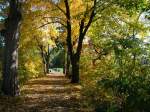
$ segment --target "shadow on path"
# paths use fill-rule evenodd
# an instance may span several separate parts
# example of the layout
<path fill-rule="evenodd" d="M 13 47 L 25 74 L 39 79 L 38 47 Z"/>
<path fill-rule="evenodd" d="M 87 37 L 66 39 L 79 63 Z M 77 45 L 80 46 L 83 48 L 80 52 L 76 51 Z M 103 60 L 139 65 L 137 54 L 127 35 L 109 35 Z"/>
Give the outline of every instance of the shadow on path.
<path fill-rule="evenodd" d="M 73 85 L 69 83 L 71 82 L 62 75 L 54 74 L 50 74 L 44 77 L 30 80 L 27 84 L 22 87 L 21 92 L 21 96 L 19 97 L 14 98 L 6 97 L 0 97 L 0 112 L 82 112 L 80 109 L 80 93 L 81 87 L 78 85 Z"/>

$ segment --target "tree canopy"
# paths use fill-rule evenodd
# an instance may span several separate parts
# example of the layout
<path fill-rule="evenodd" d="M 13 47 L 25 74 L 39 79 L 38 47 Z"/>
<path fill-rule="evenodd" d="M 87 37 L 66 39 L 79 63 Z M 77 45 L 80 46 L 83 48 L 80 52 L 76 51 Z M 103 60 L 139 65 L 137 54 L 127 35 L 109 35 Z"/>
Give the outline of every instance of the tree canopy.
<path fill-rule="evenodd" d="M 15 96 L 20 96 L 20 86 L 23 87 L 24 83 L 33 78 L 44 77 L 48 74 L 52 74 L 52 69 L 63 69 L 63 73 L 72 84 L 79 84 L 82 86 L 81 95 L 83 99 L 82 103 L 83 107 L 91 108 L 96 112 L 149 112 L 150 98 L 150 39 L 150 0 L 21 0 L 0 0 L 0 60 L 1 67 L 0 81 L 1 91 L 2 95 Z"/>

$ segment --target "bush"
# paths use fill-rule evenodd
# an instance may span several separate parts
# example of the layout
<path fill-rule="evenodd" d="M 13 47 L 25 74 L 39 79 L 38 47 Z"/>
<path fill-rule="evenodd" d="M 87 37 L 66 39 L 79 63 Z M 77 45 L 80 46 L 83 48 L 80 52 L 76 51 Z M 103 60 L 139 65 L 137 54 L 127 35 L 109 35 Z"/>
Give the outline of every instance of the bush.
<path fill-rule="evenodd" d="M 82 92 L 85 100 L 84 105 L 86 105 L 86 107 L 90 107 L 95 109 L 95 112 L 123 112 L 121 111 L 128 112 L 149 112 L 150 110 L 149 106 L 150 104 L 150 81 L 149 74 L 145 75 L 143 74 L 145 73 L 137 74 L 124 74 L 113 76 L 111 74 L 103 76 L 100 72 L 101 72 L 99 69 L 99 72 L 92 72 L 95 74 L 91 74 L 91 72 L 83 75 L 86 75 L 88 77 L 87 79 L 83 77 L 81 78 L 85 81 L 82 82 L 83 86 L 83 88 Z"/>
<path fill-rule="evenodd" d="M 24 49 L 20 49 L 19 60 L 19 69 L 18 73 L 19 77 L 19 81 L 21 85 L 25 83 L 27 81 L 32 78 L 37 78 L 35 77 L 43 76 L 44 74 L 43 70 L 44 71 L 43 67 L 42 58 L 40 56 L 39 51 L 38 53 L 36 47 L 30 47 L 32 48 Z"/>
<path fill-rule="evenodd" d="M 81 59 L 81 76 L 83 88 L 82 92 L 85 100 L 84 105 L 84 106 L 93 108 L 96 112 L 150 112 L 150 107 L 149 109 L 150 101 L 150 71 L 149 67 L 150 63 L 147 63 L 149 62 L 142 59 L 150 60 L 149 53 L 149 46 L 145 46 L 145 48 L 141 47 L 140 43 L 136 42 L 134 42 L 138 44 L 134 44 L 133 40 L 130 41 L 133 43 L 125 43 L 131 45 L 129 48 L 123 47 L 125 41 L 123 40 L 116 43 L 115 45 L 115 49 L 111 50 L 107 55 L 101 57 L 101 59 L 97 61 L 95 65 L 92 65 L 90 60 L 94 59 L 93 58 L 92 52 L 91 54 L 85 54 Z"/>
<path fill-rule="evenodd" d="M 120 101 L 121 110 L 127 112 L 149 112 L 150 110 L 149 106 L 150 104 L 150 81 L 147 76 L 139 75 L 141 76 L 131 75 L 124 75 L 126 76 L 121 76 L 114 79 L 103 79 L 98 82 L 98 85 L 106 89 L 106 91 L 109 90 L 111 90 L 113 94 L 112 95 L 117 98 L 116 101 L 116 103 L 118 98 Z"/>

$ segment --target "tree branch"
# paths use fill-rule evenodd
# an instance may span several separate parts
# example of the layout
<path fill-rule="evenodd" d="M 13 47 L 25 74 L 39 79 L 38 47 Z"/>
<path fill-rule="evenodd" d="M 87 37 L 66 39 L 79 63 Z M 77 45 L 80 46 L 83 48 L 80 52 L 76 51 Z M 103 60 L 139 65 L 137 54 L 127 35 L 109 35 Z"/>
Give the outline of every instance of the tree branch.
<path fill-rule="evenodd" d="M 81 20 L 80 31 L 78 44 L 76 52 L 77 55 L 80 55 L 81 53 L 82 46 L 83 40 L 86 34 L 86 33 L 88 30 L 96 14 L 95 15 L 96 4 L 96 0 L 94 0 L 94 4 L 92 8 L 91 7 L 92 10 L 89 20 L 86 26 L 84 28 L 85 20 L 84 18 Z M 85 18 L 86 16 L 86 11 L 84 16 Z"/>

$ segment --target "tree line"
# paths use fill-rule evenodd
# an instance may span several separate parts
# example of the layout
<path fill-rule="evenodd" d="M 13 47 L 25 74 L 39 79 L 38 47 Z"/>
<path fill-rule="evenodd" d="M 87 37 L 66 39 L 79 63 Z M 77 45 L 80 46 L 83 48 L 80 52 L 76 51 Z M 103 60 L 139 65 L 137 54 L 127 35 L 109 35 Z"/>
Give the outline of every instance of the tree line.
<path fill-rule="evenodd" d="M 57 2 L 52 1 L 32 0 L 31 1 L 7 0 L 5 6 L 8 5 L 5 9 L 7 10 L 7 16 L 4 23 L 4 27 L 1 31 L 1 34 L 4 38 L 4 44 L 5 42 L 4 51 L 4 58 L 2 74 L 2 90 L 3 94 L 11 96 L 18 96 L 20 93 L 19 89 L 18 76 L 18 53 L 20 34 L 22 38 L 25 34 L 25 36 L 31 39 L 31 41 L 36 41 L 37 46 L 40 50 L 41 57 L 43 58 L 42 62 L 44 63 L 45 73 L 48 72 L 49 62 L 48 64 L 50 55 L 49 48 L 46 52 L 41 39 L 45 36 L 42 32 L 41 34 L 39 30 L 46 26 L 46 29 L 52 29 L 48 33 L 50 34 L 51 38 L 55 43 L 56 37 L 65 49 L 67 58 L 66 61 L 66 74 L 68 74 L 69 69 L 71 66 L 71 83 L 80 83 L 80 61 L 82 53 L 83 47 L 83 42 L 86 36 L 86 35 L 90 35 L 93 25 L 99 24 L 101 18 L 106 19 L 105 15 L 109 14 L 111 10 L 106 10 L 112 6 L 112 12 L 114 11 L 113 19 L 119 22 L 123 22 L 127 24 L 130 24 L 128 21 L 122 20 L 125 18 L 118 19 L 115 11 L 118 10 L 118 16 L 119 12 L 124 13 L 128 12 L 131 16 L 136 13 L 137 15 L 148 10 L 149 8 L 148 1 L 142 0 L 135 0 L 137 1 L 131 0 L 128 1 L 124 0 L 89 0 L 61 0 Z M 101 55 L 107 55 L 111 47 L 105 48 L 101 51 L 99 51 L 98 45 L 94 44 L 94 41 L 98 41 L 99 39 L 92 40 L 92 47 L 99 56 L 93 60 L 93 64 L 94 63 L 101 58 Z M 106 32 L 102 31 L 101 36 Z M 130 26 L 137 27 L 135 26 L 131 24 Z M 70 63 L 72 65 L 68 67 Z M 28 32 L 25 31 L 28 29 Z M 44 35 L 43 37 L 39 36 Z M 112 21 L 112 25 L 114 24 Z"/>

